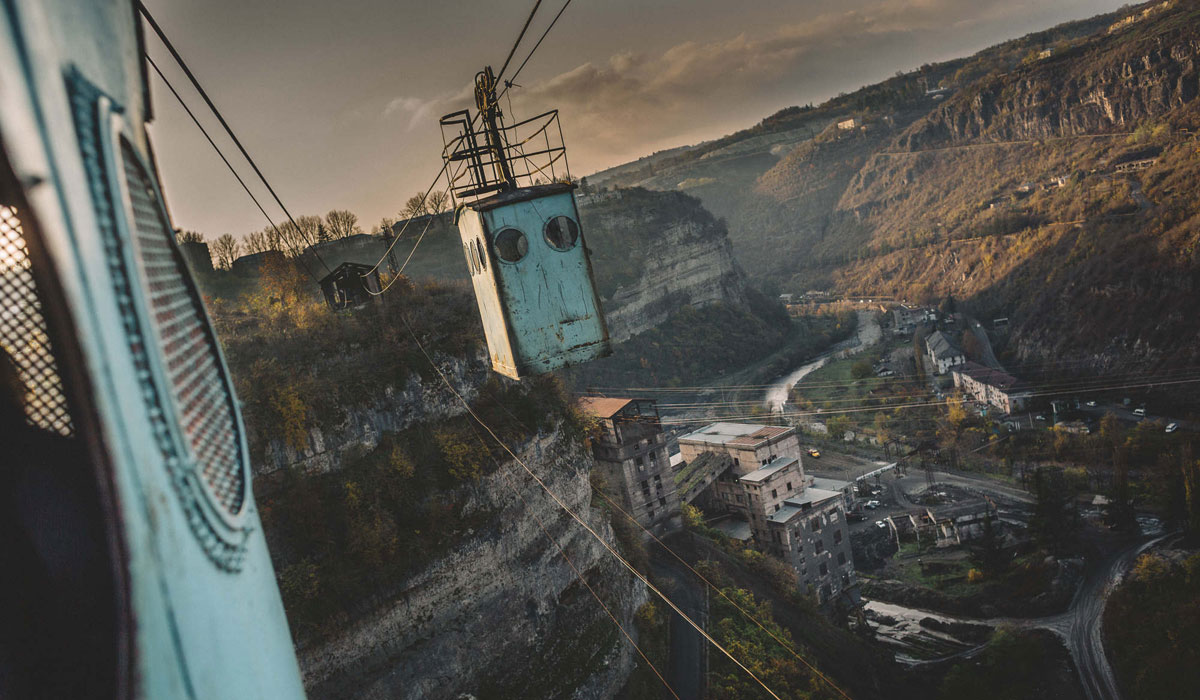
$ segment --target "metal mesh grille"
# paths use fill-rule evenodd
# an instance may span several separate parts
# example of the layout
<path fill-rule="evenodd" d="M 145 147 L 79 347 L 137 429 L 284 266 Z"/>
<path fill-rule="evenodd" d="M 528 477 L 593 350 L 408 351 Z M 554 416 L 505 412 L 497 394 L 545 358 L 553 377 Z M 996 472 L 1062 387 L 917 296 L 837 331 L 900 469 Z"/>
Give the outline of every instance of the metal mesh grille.
<path fill-rule="evenodd" d="M 74 432 L 62 384 L 56 364 L 31 267 L 20 218 L 15 208 L 0 205 L 0 347 L 12 359 L 25 388 L 25 415 L 31 424 L 67 436 Z"/>
<path fill-rule="evenodd" d="M 189 442 L 200 473 L 218 502 L 232 514 L 241 510 L 245 491 L 238 436 L 232 401 L 212 338 L 203 319 L 199 300 L 186 280 L 182 260 L 174 248 L 156 196 L 135 152 L 122 141 L 122 158 L 133 211 L 135 233 L 149 287 L 148 294 L 151 313 L 162 341 L 166 370 L 180 414 L 181 429 Z"/>

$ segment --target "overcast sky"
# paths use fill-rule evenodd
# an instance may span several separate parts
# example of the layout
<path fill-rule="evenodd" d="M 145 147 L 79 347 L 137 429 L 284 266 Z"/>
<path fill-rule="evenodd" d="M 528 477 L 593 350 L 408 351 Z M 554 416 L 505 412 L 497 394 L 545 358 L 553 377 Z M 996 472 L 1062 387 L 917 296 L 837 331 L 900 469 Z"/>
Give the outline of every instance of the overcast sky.
<path fill-rule="evenodd" d="M 558 107 L 574 175 L 579 176 L 665 148 L 711 139 L 753 124 L 781 107 L 823 100 L 920 65 L 965 55 L 1002 40 L 1120 7 L 1119 0 L 574 0 L 519 78 L 511 96 L 517 117 Z M 324 213 L 335 207 L 354 210 L 367 230 L 385 216 L 396 216 L 405 199 L 428 184 L 441 165 L 438 116 L 468 106 L 462 100 L 475 73 L 488 63 L 498 70 L 533 0 L 340 0 L 144 0 L 294 215 Z M 155 75 L 150 78 L 157 120 L 150 128 L 175 224 L 213 237 L 228 232 L 240 236 L 267 224 Z M 561 5 L 561 0 L 544 0 L 515 62 L 519 63 Z M 199 114 L 200 102 L 148 32 L 151 53 Z"/>

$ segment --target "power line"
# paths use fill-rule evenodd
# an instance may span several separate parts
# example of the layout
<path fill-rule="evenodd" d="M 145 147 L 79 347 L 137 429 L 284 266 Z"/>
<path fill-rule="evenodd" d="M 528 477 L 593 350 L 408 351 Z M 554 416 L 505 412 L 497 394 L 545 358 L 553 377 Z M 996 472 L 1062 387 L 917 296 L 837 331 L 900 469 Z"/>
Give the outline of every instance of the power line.
<path fill-rule="evenodd" d="M 849 700 L 849 695 L 812 664 L 801 656 L 786 642 L 770 630 L 723 591 L 681 557 L 635 518 L 634 516 L 623 509 L 601 489 L 592 486 L 592 491 L 603 499 L 648 535 L 665 550 L 701 580 L 775 641 L 785 650 L 798 660 L 813 673 L 843 697 Z"/>
<path fill-rule="evenodd" d="M 437 373 L 445 386 L 463 406 L 466 411 L 500 446 L 543 490 L 557 505 L 588 532 L 626 568 L 650 590 L 660 597 L 664 602 L 708 641 L 753 679 L 769 694 L 777 700 L 783 700 L 752 671 L 735 657 L 722 645 L 672 601 L 618 552 L 599 534 L 557 496 L 528 466 L 478 415 L 470 405 L 452 385 L 441 369 L 433 361 L 408 322 L 406 315 L 401 314 L 401 319 L 416 344 L 426 359 Z"/>
<path fill-rule="evenodd" d="M 566 0 L 551 22 L 520 65 L 513 74 L 512 78 L 505 82 L 505 86 L 496 100 L 498 100 L 506 94 L 509 88 L 515 81 L 517 77 L 546 37 L 565 10 L 571 2 L 571 0 Z M 496 80 L 500 80 L 499 75 Z"/>
<path fill-rule="evenodd" d="M 301 236 L 303 232 L 276 192 L 235 134 L 221 113 L 201 85 L 187 64 L 142 2 L 138 0 L 138 9 L 175 60 L 244 157 L 285 214 L 292 225 Z M 311 243 L 309 249 L 326 270 L 332 272 Z"/>
<path fill-rule="evenodd" d="M 178 92 L 150 56 L 146 55 L 147 61 L 203 135 L 268 222 L 282 242 L 283 235 L 261 204 L 202 124 L 189 107 Z M 301 259 L 300 264 L 307 274 L 316 282 L 316 277 Z"/>
<path fill-rule="evenodd" d="M 659 679 L 667 690 L 676 700 L 680 700 L 679 696 L 658 669 L 643 651 L 591 585 L 587 581 L 579 568 L 575 565 L 567 554 L 564 548 L 549 531 L 541 517 L 534 510 L 530 508 L 524 496 L 515 485 L 507 472 L 501 471 L 501 475 L 512 492 L 521 501 L 524 511 L 529 513 L 534 519 L 545 536 L 555 547 L 564 560 L 575 574 L 580 583 L 584 585 L 604 611 L 642 659 Z M 472 432 L 486 451 L 486 445 L 472 425 Z"/>
<path fill-rule="evenodd" d="M 536 0 L 517 38 L 509 52 L 500 70 L 496 75 L 496 80 L 499 81 L 503 75 L 525 34 L 533 18 L 541 3 L 541 0 Z"/>

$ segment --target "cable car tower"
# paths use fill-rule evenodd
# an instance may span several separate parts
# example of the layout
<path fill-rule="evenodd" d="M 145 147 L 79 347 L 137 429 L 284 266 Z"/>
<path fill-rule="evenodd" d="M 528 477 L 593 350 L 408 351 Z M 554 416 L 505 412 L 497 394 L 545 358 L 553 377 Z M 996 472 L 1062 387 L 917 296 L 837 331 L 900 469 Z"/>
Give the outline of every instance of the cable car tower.
<path fill-rule="evenodd" d="M 611 347 L 574 198 L 557 109 L 506 126 L 496 93 L 497 80 L 488 66 L 475 77 L 476 117 L 464 110 L 442 116 L 443 151 L 458 228 L 482 319 L 494 371 L 516 379 L 609 355 Z"/>

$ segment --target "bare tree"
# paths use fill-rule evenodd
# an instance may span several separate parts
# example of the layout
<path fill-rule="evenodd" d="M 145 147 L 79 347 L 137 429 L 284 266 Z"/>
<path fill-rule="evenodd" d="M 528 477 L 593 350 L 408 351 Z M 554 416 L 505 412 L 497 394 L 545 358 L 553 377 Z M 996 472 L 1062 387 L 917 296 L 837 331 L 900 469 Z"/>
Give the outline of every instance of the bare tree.
<path fill-rule="evenodd" d="M 226 233 L 217 238 L 211 245 L 212 250 L 212 254 L 215 258 L 219 268 L 227 270 L 231 269 L 233 262 L 238 256 L 240 246 L 237 240 L 230 234 Z"/>
<path fill-rule="evenodd" d="M 293 258 L 299 256 L 308 244 L 304 239 L 303 234 L 298 226 L 294 225 L 291 221 L 286 221 L 279 225 L 279 247 L 286 255 Z"/>
<path fill-rule="evenodd" d="M 358 224 L 357 216 L 348 210 L 332 210 L 326 214 L 325 221 L 325 226 L 332 238 L 339 239 L 362 233 L 362 231 Z"/>
<path fill-rule="evenodd" d="M 196 231 L 186 230 L 177 230 L 176 232 L 178 243 L 201 243 L 205 242 L 202 234 Z"/>
<path fill-rule="evenodd" d="M 395 224 L 395 220 L 389 217 L 383 217 L 379 223 L 372 232 L 385 238 L 389 238 L 393 235 L 393 231 Z"/>
<path fill-rule="evenodd" d="M 274 231 L 270 229 L 260 231 L 254 231 L 246 235 L 242 242 L 243 251 L 247 254 L 254 254 L 266 252 L 275 248 L 273 244 Z"/>
<path fill-rule="evenodd" d="M 415 218 L 428 212 L 427 203 L 423 193 L 419 193 L 407 199 L 401 214 L 407 218 Z"/>
<path fill-rule="evenodd" d="M 426 201 L 428 211 L 432 214 L 439 214 L 445 211 L 449 201 L 449 197 L 445 191 L 438 190 L 430 193 Z"/>
<path fill-rule="evenodd" d="M 320 233 L 323 223 L 321 217 L 310 215 L 296 217 L 296 224 L 298 225 L 301 239 L 305 245 L 312 245 L 320 241 Z"/>

